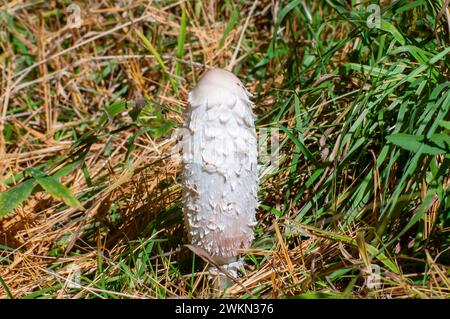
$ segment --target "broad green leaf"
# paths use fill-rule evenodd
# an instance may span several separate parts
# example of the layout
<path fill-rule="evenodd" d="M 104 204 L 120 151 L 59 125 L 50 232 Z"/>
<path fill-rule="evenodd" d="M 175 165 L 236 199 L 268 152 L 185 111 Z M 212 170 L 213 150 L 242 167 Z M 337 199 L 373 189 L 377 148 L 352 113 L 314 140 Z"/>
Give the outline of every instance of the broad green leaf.
<path fill-rule="evenodd" d="M 109 117 L 113 117 L 120 113 L 121 113 L 126 110 L 126 105 L 125 101 L 119 100 L 118 100 L 113 103 L 106 109 L 106 113 L 107 113 Z"/>
<path fill-rule="evenodd" d="M 433 134 L 430 140 L 426 141 L 424 135 L 413 135 L 401 133 L 396 134 L 392 134 L 386 137 L 388 141 L 401 148 L 412 152 L 417 153 L 422 146 L 422 153 L 430 155 L 435 155 L 449 153 L 450 151 L 450 135 L 446 134 Z"/>
<path fill-rule="evenodd" d="M 121 100 L 117 100 L 107 107 L 105 111 L 107 113 L 103 115 L 100 121 L 101 122 L 105 122 L 108 118 L 111 119 L 115 117 L 117 115 L 125 111 L 126 109 L 126 105 L 125 101 Z"/>
<path fill-rule="evenodd" d="M 403 73 L 407 66 L 403 64 L 399 64 L 395 66 L 395 68 L 386 69 L 373 66 L 359 64 L 357 63 L 347 63 L 346 65 L 350 67 L 352 69 L 356 71 L 364 73 L 376 78 L 380 77 L 384 77 L 397 78 L 401 79 L 405 77 Z"/>
<path fill-rule="evenodd" d="M 0 193 L 0 218 L 9 213 L 16 207 L 22 203 L 31 193 L 33 189 L 36 184 L 35 180 L 29 179 L 11 188 L 4 192 Z"/>
<path fill-rule="evenodd" d="M 83 209 L 82 205 L 70 190 L 70 189 L 65 186 L 59 182 L 57 178 L 53 176 L 47 176 L 40 171 L 34 168 L 27 169 L 41 187 L 49 194 L 57 200 L 61 200 L 69 206 L 79 209 Z"/>

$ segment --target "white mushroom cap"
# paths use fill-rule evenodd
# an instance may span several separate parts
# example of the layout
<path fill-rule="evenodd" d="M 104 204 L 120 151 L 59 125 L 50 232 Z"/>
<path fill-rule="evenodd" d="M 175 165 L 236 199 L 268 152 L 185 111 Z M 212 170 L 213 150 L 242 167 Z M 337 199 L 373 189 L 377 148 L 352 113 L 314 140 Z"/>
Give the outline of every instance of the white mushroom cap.
<path fill-rule="evenodd" d="M 248 100 L 249 93 L 245 88 L 240 80 L 232 73 L 223 69 L 215 68 L 208 71 L 201 79 L 193 90 L 189 93 L 189 99 L 192 106 L 196 106 L 207 97 L 216 97 L 221 100 L 215 101 L 211 101 L 213 104 L 219 102 L 232 103 L 229 101 L 235 101 L 236 97 L 239 97 Z"/>

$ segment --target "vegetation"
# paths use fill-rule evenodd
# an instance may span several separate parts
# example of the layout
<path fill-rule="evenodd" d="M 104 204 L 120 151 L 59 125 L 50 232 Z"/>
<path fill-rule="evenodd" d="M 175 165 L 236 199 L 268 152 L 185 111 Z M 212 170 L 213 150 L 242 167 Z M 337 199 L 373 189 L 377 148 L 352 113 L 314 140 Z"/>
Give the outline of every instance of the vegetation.
<path fill-rule="evenodd" d="M 173 131 L 182 125 L 189 90 L 208 67 L 226 67 L 238 52 L 234 70 L 254 95 L 258 132 L 278 130 L 280 139 L 279 166 L 269 166 L 261 159 L 260 204 L 253 248 L 244 252 L 246 272 L 222 296 L 245 298 L 448 298 L 450 294 L 450 81 L 450 18 L 447 0 L 380 0 L 380 22 L 370 1 L 346 0 L 258 1 L 253 12 L 253 1 L 92 1 L 80 4 L 81 20 L 76 20 L 77 8 L 68 1 L 36 1 L 30 2 L 0 1 L 0 172 L 0 297 L 5 298 L 127 298 L 206 297 L 218 295 L 208 283 L 205 262 L 185 246 L 179 178 L 180 164 L 171 154 L 176 141 Z"/>

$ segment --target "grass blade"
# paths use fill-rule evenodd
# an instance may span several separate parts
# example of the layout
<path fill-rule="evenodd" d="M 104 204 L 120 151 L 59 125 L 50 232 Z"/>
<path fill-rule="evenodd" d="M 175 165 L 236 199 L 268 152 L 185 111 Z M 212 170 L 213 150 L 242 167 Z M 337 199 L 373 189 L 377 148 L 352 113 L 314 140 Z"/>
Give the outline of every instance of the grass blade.
<path fill-rule="evenodd" d="M 14 208 L 21 204 L 31 193 L 36 184 L 36 183 L 32 178 L 19 184 L 11 188 L 4 192 L 0 193 L 0 218 L 11 212 Z"/>
<path fill-rule="evenodd" d="M 52 176 L 46 176 L 40 171 L 31 167 L 29 170 L 30 173 L 40 186 L 53 197 L 58 200 L 61 200 L 69 206 L 80 210 L 84 209 L 82 205 L 70 190 L 70 189 L 60 183 L 56 177 Z"/>
<path fill-rule="evenodd" d="M 176 94 L 178 94 L 178 90 L 177 86 L 175 82 L 169 73 L 165 64 L 160 55 L 147 38 L 139 31 L 135 29 L 135 32 L 141 40 L 145 46 L 155 58 L 157 62 L 161 68 L 168 78 L 173 90 Z"/>

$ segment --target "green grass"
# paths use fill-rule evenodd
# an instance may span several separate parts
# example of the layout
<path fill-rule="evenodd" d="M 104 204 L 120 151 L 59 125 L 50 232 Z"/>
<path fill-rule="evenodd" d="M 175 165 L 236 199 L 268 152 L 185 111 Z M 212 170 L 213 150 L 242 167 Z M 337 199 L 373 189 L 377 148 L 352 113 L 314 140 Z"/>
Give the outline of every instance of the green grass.
<path fill-rule="evenodd" d="M 233 297 L 332 298 L 449 298 L 450 288 L 450 201 L 449 197 L 450 171 L 450 51 L 446 15 L 441 13 L 444 1 L 390 1 L 382 4 L 380 28 L 368 28 L 367 1 L 282 1 L 274 18 L 269 1 L 260 1 L 243 40 L 235 71 L 254 95 L 258 129 L 280 130 L 280 166 L 261 177 L 260 206 L 253 247 L 245 254 L 246 272 L 240 279 L 246 290 L 237 285 L 226 294 Z M 172 0 L 156 4 L 150 9 L 139 3 L 120 13 L 106 10 L 99 25 L 82 27 L 54 48 L 47 44 L 50 56 L 77 44 L 88 31 L 104 32 L 130 20 L 123 13 L 137 17 L 150 12 L 160 20 L 118 30 L 35 68 L 20 80 L 21 72 L 39 61 L 39 29 L 25 19 L 25 11 L 34 18 L 43 13 L 45 28 L 56 29 L 65 22 L 64 7 L 51 8 L 46 4 L 35 4 L 13 15 L 0 8 L 0 19 L 8 25 L 0 38 L 1 86 L 13 90 L 25 83 L 9 100 L 2 132 L 4 154 L 24 154 L 22 161 L 5 160 L 2 170 L 2 191 L 0 195 L 0 291 L 0 296 L 19 298 L 162 298 L 180 296 L 199 298 L 215 295 L 204 274 L 205 264 L 184 246 L 178 164 L 170 160 L 171 134 L 183 122 L 179 112 L 186 106 L 187 93 L 204 70 L 201 65 L 225 67 L 231 57 L 250 7 L 233 0 L 218 2 L 213 15 L 201 0 L 170 6 Z M 380 287 L 371 289 L 364 284 L 367 268 L 380 269 Z M 77 266 L 81 273 L 80 287 L 67 287 L 68 266 Z M 45 77 L 66 67 L 68 78 Z M 93 64 L 71 65 L 88 57 L 99 57 Z M 145 97 L 145 102 L 137 103 L 137 93 Z M 274 223 L 281 229 L 281 238 L 276 235 Z M 36 150 L 45 150 L 44 156 L 33 155 Z M 287 246 L 288 258 L 281 251 Z"/>

